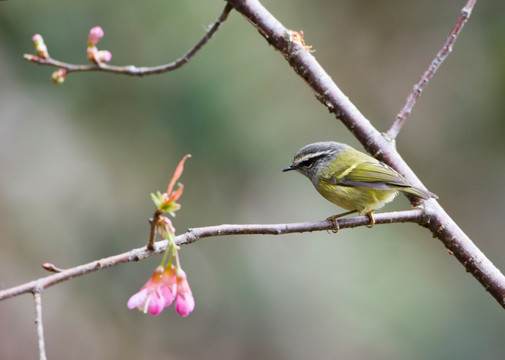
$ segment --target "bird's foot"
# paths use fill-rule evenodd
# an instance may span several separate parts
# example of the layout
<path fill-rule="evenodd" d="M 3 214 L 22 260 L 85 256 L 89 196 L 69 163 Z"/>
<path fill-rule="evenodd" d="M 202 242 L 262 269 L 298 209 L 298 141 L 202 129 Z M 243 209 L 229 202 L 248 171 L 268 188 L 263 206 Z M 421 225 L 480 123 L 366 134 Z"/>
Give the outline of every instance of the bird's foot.
<path fill-rule="evenodd" d="M 373 210 L 371 211 L 366 213 L 366 214 L 369 218 L 370 220 L 370 224 L 366 226 L 369 228 L 372 228 L 374 226 L 375 222 L 373 215 L 373 214 L 375 210 Z"/>
<path fill-rule="evenodd" d="M 347 212 L 331 216 L 326 219 L 327 220 L 331 221 L 333 226 L 331 230 L 333 233 L 337 233 L 340 229 L 337 219 L 357 212 L 357 210 L 352 210 Z"/>

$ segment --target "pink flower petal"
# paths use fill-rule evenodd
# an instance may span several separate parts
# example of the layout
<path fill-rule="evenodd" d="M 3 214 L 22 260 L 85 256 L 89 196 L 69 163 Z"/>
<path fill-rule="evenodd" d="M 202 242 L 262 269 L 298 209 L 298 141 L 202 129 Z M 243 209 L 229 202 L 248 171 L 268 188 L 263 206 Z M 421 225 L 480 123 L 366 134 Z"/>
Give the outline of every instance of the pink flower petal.
<path fill-rule="evenodd" d="M 161 288 L 161 293 L 164 300 L 164 307 L 167 307 L 171 305 L 174 299 L 174 295 L 172 290 L 167 286 L 165 286 Z"/>
<path fill-rule="evenodd" d="M 149 298 L 148 311 L 151 315 L 156 316 L 164 309 L 165 300 L 164 299 L 158 292 L 153 292 L 155 293 L 151 293 L 151 297 Z"/>
<path fill-rule="evenodd" d="M 126 306 L 130 309 L 137 308 L 142 311 L 147 312 L 154 316 L 158 315 L 162 311 L 165 306 L 165 299 L 162 294 L 161 290 L 164 286 L 162 282 L 164 276 L 164 268 L 161 267 L 156 268 L 151 277 L 138 293 L 134 294 L 128 301 Z"/>
<path fill-rule="evenodd" d="M 175 306 L 176 310 L 181 316 L 185 317 L 187 316 L 193 311 L 195 306 L 195 302 L 193 297 L 191 293 L 189 293 L 183 296 L 178 294 L 175 300 Z"/>
<path fill-rule="evenodd" d="M 148 291 L 145 287 L 138 292 L 130 297 L 130 298 L 127 303 L 127 305 L 128 309 L 141 308 L 144 306 L 146 301 L 148 297 Z"/>

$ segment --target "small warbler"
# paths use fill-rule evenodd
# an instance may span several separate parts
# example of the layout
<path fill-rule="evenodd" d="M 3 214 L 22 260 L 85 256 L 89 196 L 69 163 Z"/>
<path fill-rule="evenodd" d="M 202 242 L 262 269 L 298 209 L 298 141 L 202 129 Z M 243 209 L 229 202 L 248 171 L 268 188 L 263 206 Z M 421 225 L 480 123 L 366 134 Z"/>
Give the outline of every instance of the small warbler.
<path fill-rule="evenodd" d="M 283 172 L 295 170 L 308 177 L 318 192 L 329 201 L 349 211 L 345 213 L 330 217 L 337 231 L 338 229 L 336 218 L 357 212 L 368 215 L 371 223 L 370 227 L 374 225 L 373 212 L 394 199 L 398 192 L 403 192 L 425 200 L 439 197 L 428 191 L 411 185 L 401 174 L 382 162 L 345 144 L 330 141 L 309 144 L 300 149 L 295 155 L 291 165 L 283 170 Z"/>

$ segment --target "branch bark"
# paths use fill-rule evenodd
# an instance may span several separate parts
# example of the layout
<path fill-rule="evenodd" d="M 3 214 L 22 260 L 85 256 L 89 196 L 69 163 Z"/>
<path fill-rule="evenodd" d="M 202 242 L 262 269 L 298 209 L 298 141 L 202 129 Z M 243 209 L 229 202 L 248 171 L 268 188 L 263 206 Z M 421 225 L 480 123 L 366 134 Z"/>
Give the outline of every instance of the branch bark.
<path fill-rule="evenodd" d="M 405 176 L 411 184 L 424 188 L 421 182 L 396 150 L 394 139 L 383 136 L 343 93 L 308 50 L 303 42 L 297 41 L 293 31 L 286 29 L 258 0 L 227 0 L 231 5 L 247 19 L 272 46 L 282 54 L 297 74 L 306 81 L 315 93 L 316 98 L 326 106 L 355 136 L 362 144 L 368 152 L 378 159 L 387 163 Z M 431 199 L 425 202 L 421 225 L 429 229 L 460 262 L 483 286 L 498 302 L 505 309 L 505 277 L 475 245 L 435 200 Z"/>
<path fill-rule="evenodd" d="M 42 268 L 52 271 L 57 268 L 57 273 L 7 289 L 0 291 L 0 301 L 26 293 L 40 293 L 45 289 L 61 282 L 93 272 L 124 263 L 142 260 L 157 254 L 163 253 L 168 245 L 168 240 L 163 240 L 155 243 L 152 251 L 145 247 L 140 248 L 67 269 L 61 269 L 51 264 L 45 263 Z M 268 235 L 277 235 L 318 231 L 333 230 L 333 223 L 330 219 L 321 221 L 281 224 L 220 225 L 188 229 L 186 233 L 176 237 L 176 245 L 186 245 L 203 238 L 218 236 L 255 234 Z M 404 211 L 374 214 L 375 224 L 406 223 L 404 222 L 418 223 L 422 221 L 423 212 L 420 208 Z M 338 220 L 339 229 L 343 229 L 369 225 L 370 220 L 366 215 Z"/>
<path fill-rule="evenodd" d="M 35 315 L 35 322 L 37 330 L 39 350 L 39 360 L 47 360 L 45 349 L 44 333 L 43 329 L 42 314 L 41 289 L 37 288 L 32 291 L 34 299 L 36 317 Z"/>

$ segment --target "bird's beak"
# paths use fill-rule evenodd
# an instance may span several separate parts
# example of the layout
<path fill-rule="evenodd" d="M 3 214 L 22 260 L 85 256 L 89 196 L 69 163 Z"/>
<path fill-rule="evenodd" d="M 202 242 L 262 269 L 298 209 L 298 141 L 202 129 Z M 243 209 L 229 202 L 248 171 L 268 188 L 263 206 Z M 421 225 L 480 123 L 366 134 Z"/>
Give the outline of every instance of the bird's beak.
<path fill-rule="evenodd" d="M 288 172 L 286 171 L 296 170 L 296 167 L 292 165 L 290 165 L 290 166 L 282 170 L 282 172 Z"/>

